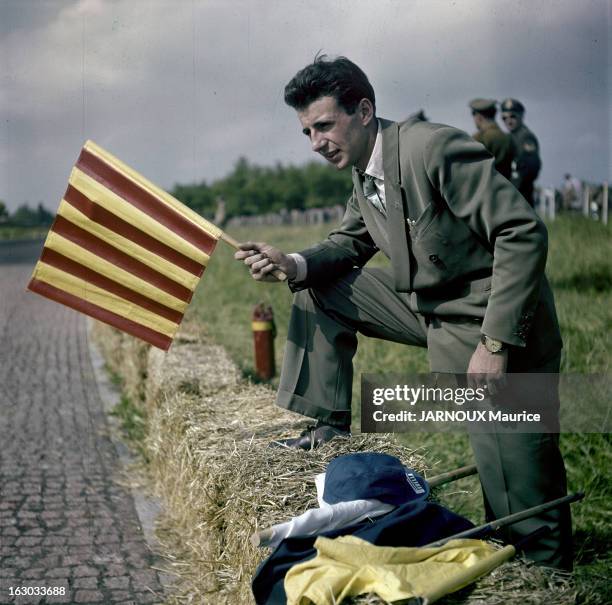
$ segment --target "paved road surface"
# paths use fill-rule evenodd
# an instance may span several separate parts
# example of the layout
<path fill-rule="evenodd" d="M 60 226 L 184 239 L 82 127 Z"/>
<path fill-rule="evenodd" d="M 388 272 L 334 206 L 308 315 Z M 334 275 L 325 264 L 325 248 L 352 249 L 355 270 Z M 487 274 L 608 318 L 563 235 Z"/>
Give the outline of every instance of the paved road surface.
<path fill-rule="evenodd" d="M 114 447 L 108 436 L 108 427 L 89 356 L 85 318 L 79 314 L 24 290 L 41 243 L 8 244 L 0 241 L 0 603 L 158 603 L 163 601 L 158 574 L 150 568 L 155 561 L 145 542 L 130 493 L 117 483 L 119 464 Z M 15 597 L 10 593 L 29 588 L 29 592 L 52 591 L 50 596 Z"/>

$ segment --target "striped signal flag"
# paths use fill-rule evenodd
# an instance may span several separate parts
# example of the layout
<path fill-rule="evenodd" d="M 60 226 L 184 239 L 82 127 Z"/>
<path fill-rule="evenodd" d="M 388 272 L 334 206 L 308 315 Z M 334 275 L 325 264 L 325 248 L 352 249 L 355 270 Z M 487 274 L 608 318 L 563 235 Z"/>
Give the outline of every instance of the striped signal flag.
<path fill-rule="evenodd" d="M 168 350 L 218 240 L 229 239 L 222 231 L 93 142 L 87 140 L 70 175 L 68 186 L 33 273 L 28 289 L 104 322 L 164 350 Z"/>

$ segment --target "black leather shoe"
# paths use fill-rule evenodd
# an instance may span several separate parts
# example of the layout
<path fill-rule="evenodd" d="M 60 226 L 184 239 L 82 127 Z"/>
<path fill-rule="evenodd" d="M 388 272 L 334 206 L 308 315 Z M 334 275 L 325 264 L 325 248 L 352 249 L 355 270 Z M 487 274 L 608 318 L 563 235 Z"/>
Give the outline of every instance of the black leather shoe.
<path fill-rule="evenodd" d="M 299 437 L 293 438 L 276 440 L 270 443 L 268 447 L 277 448 L 282 447 L 307 450 L 314 449 L 323 444 L 330 441 L 336 437 L 351 437 L 350 429 L 345 429 L 322 423 L 316 423 L 318 424 L 309 426 L 301 433 Z"/>

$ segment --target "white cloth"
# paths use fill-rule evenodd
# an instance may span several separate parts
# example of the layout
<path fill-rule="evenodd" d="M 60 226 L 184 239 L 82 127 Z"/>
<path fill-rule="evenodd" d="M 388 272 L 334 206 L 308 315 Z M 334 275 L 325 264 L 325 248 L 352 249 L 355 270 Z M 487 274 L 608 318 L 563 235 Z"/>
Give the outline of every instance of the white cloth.
<path fill-rule="evenodd" d="M 320 507 L 311 509 L 287 522 L 272 526 L 270 538 L 264 538 L 260 540 L 259 546 L 266 546 L 275 547 L 285 538 L 293 536 L 304 536 L 317 535 L 323 532 L 344 527 L 362 521 L 367 518 L 374 518 L 385 514 L 394 509 L 394 505 L 383 503 L 375 499 L 367 500 L 358 500 L 329 504 L 322 499 L 325 473 L 315 476 L 315 482 L 317 489 L 317 497 Z"/>

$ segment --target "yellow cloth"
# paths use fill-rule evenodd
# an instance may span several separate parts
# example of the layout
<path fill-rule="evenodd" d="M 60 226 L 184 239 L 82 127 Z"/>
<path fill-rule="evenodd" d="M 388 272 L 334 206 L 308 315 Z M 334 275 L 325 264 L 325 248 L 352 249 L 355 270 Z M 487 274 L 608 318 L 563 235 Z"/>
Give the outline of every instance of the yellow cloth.
<path fill-rule="evenodd" d="M 291 567 L 285 578 L 285 589 L 287 596 L 287 605 L 338 605 L 346 598 L 372 592 L 389 602 L 418 596 L 432 602 L 469 584 L 490 571 L 512 556 L 516 550 L 510 545 L 499 550 L 484 541 L 470 539 L 452 540 L 443 546 L 434 548 L 402 547 L 379 547 L 353 536 L 344 536 L 334 539 L 319 537 L 314 544 L 318 552 L 315 558 Z"/>

